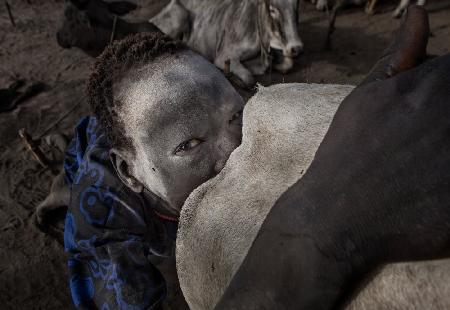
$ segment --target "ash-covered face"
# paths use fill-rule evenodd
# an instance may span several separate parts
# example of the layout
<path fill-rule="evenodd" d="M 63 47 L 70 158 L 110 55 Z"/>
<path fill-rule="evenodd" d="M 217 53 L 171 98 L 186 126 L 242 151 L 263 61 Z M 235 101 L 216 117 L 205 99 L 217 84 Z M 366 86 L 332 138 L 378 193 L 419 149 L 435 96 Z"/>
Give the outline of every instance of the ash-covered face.
<path fill-rule="evenodd" d="M 173 210 L 179 210 L 191 191 L 218 173 L 223 167 L 232 151 L 240 144 L 241 138 L 243 100 L 221 73 L 210 63 L 200 56 L 189 50 L 174 55 L 164 56 L 152 63 L 129 71 L 113 87 L 114 100 L 122 100 L 122 108 L 119 114 L 125 125 L 125 133 L 132 139 L 135 149 L 134 155 L 131 151 L 112 149 L 112 156 L 120 177 L 129 187 L 138 192 L 146 188 L 167 202 Z"/>

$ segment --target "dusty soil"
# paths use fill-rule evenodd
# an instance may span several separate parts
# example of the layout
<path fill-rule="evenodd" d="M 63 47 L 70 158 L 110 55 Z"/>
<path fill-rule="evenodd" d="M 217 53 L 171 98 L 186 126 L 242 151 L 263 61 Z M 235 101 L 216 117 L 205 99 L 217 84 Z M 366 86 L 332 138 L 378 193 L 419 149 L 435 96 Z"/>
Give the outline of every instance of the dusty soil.
<path fill-rule="evenodd" d="M 12 26 L 2 1 L 0 13 L 0 88 L 6 88 L 14 79 L 23 78 L 30 82 L 39 81 L 47 83 L 47 90 L 18 106 L 14 111 L 0 114 L 0 304 L 2 309 L 67 309 L 72 306 L 69 294 L 64 250 L 54 239 L 40 232 L 33 224 L 33 213 L 38 203 L 43 200 L 49 190 L 52 173 L 47 169 L 42 168 L 26 151 L 17 134 L 20 128 L 26 128 L 35 139 L 47 133 L 59 132 L 70 135 L 76 122 L 81 116 L 89 113 L 84 92 L 86 82 L 93 59 L 76 49 L 64 50 L 57 45 L 55 35 L 63 6 L 63 1 L 29 0 L 9 0 L 17 27 Z M 323 49 L 328 14 L 315 11 L 311 4 L 302 2 L 300 32 L 305 45 L 305 53 L 298 60 L 292 73 L 284 75 L 277 73 L 267 74 L 259 79 L 264 85 L 277 82 L 358 83 L 368 71 L 391 37 L 399 22 L 390 18 L 390 11 L 395 5 L 394 1 L 381 1 L 378 15 L 366 16 L 361 8 L 350 8 L 340 15 L 337 22 L 337 29 L 333 37 L 333 48 L 330 52 Z M 432 36 L 429 45 L 429 54 L 440 55 L 450 52 L 450 1 L 429 1 L 427 6 L 430 10 Z M 139 0 L 146 8 L 134 13 L 131 19 L 147 19 L 167 1 Z M 69 115 L 52 127 L 70 109 Z"/>

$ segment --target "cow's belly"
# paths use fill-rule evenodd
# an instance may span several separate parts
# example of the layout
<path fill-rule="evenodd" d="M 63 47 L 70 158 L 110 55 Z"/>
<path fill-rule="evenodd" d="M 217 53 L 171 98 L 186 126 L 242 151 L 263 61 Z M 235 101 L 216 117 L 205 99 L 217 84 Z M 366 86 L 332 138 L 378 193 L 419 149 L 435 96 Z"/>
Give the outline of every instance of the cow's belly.
<path fill-rule="evenodd" d="M 316 151 L 326 132 L 340 102 L 353 88 L 353 86 L 308 84 L 282 84 L 265 88 L 261 88 L 244 109 L 243 142 L 231 155 L 225 167 L 220 174 L 195 190 L 190 196 L 183 207 L 180 219 L 177 241 L 177 270 L 182 290 L 191 309 L 212 309 L 218 301 L 245 257 L 267 214 L 281 194 L 301 177 L 310 165 Z M 450 296 L 449 287 L 440 285 L 440 291 L 430 287 L 429 280 L 426 276 L 433 277 L 434 273 L 442 271 L 450 275 L 450 264 L 445 261 L 419 264 L 402 264 L 387 266 L 355 299 L 348 309 L 399 309 L 414 308 L 406 296 L 416 296 L 421 290 L 424 300 L 436 299 L 436 294 L 426 295 L 430 289 L 442 296 L 443 292 Z M 412 284 L 399 287 L 400 283 L 408 280 Z M 396 299 L 392 292 L 404 293 Z M 396 289 L 387 289 L 396 284 Z"/>

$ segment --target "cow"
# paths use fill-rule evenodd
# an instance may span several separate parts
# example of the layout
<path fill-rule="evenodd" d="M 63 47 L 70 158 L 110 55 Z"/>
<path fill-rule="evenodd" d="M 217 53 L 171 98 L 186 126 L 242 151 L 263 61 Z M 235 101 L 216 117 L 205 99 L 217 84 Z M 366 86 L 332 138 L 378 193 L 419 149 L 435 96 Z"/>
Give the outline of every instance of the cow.
<path fill-rule="evenodd" d="M 180 218 L 176 250 L 178 275 L 183 293 L 191 309 L 214 309 L 245 258 L 267 215 L 281 194 L 303 176 L 308 169 L 342 99 L 352 91 L 353 87 L 345 85 L 293 84 L 280 84 L 265 88 L 260 86 L 256 95 L 249 100 L 243 114 L 243 142 L 231 155 L 226 165 L 218 175 L 195 190 L 184 204 Z M 390 264 L 380 269 L 350 302 L 346 309 L 350 310 L 365 309 L 450 309 L 450 259 L 409 263 Z M 244 296 L 238 297 L 243 309 L 262 309 L 257 306 L 252 306 L 255 301 Z M 267 305 L 267 309 L 275 309 L 273 305 Z"/>
<path fill-rule="evenodd" d="M 57 41 L 60 46 L 64 48 L 78 47 L 87 54 L 93 57 L 97 57 L 112 40 L 124 38 L 131 33 L 160 31 L 153 24 L 146 22 L 130 23 L 116 16 L 125 14 L 136 8 L 136 5 L 128 2 L 114 2 L 110 3 L 100 0 L 71 0 L 66 2 L 61 26 L 56 35 Z"/>
<path fill-rule="evenodd" d="M 392 15 L 394 18 L 398 18 L 403 14 L 407 7 L 411 4 L 411 0 L 401 0 L 398 5 L 394 11 Z M 368 0 L 368 5 L 366 8 L 366 12 L 371 13 L 373 12 L 373 9 L 376 4 L 378 0 Z M 426 4 L 426 0 L 417 0 L 416 3 L 418 5 L 423 6 Z"/>
<path fill-rule="evenodd" d="M 231 155 L 223 170 L 216 177 L 193 191 L 181 211 L 177 241 L 177 266 L 180 283 L 188 303 L 194 309 L 333 309 L 346 304 L 349 309 L 446 309 L 450 307 L 449 262 L 448 258 L 450 217 L 448 185 L 450 181 L 449 104 L 450 90 L 447 86 L 449 79 L 450 55 L 440 57 L 414 68 L 424 59 L 429 30 L 427 16 L 423 8 L 411 7 L 396 38 L 361 84 L 353 90 L 350 86 L 297 84 L 279 85 L 260 89 L 244 109 L 242 144 Z M 361 287 L 364 278 L 370 281 Z"/>
<path fill-rule="evenodd" d="M 219 68 L 235 75 L 247 86 L 254 84 L 254 75 L 262 75 L 271 66 L 271 54 L 275 51 L 282 55 L 280 60 L 273 65 L 274 69 L 285 72 L 293 67 L 294 59 L 303 51 L 303 44 L 298 33 L 298 15 L 299 9 L 298 0 L 244 0 L 240 1 L 228 0 L 172 0 L 162 11 L 149 21 L 154 24 L 165 33 L 174 38 L 182 38 L 187 45 L 211 61 Z"/>
<path fill-rule="evenodd" d="M 365 12 L 368 14 L 373 14 L 375 6 L 378 0 L 336 0 L 334 4 L 328 26 L 326 37 L 325 45 L 325 49 L 331 49 L 331 36 L 335 29 L 335 24 L 338 13 L 341 9 L 348 5 L 354 4 L 355 5 L 360 5 L 366 2 Z M 398 18 L 403 14 L 410 3 L 410 0 L 401 0 L 398 6 L 392 15 L 394 18 Z M 328 0 L 318 0 L 316 8 L 322 9 L 328 6 Z M 417 5 L 421 6 L 425 5 L 426 1 L 424 0 L 418 0 Z"/>

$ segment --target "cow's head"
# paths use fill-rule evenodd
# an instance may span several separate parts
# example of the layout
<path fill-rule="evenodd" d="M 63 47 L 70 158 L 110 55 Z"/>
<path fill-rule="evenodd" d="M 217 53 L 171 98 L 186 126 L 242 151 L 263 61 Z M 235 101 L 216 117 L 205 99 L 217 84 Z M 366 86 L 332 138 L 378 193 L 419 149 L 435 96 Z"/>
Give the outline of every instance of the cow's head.
<path fill-rule="evenodd" d="M 264 22 L 264 26 L 268 31 L 268 38 L 271 49 L 280 50 L 284 56 L 284 60 L 279 64 L 277 70 L 286 71 L 292 67 L 293 63 L 292 59 L 302 53 L 303 49 L 303 44 L 298 33 L 298 22 L 299 0 L 261 0 L 264 10 L 263 16 Z"/>

